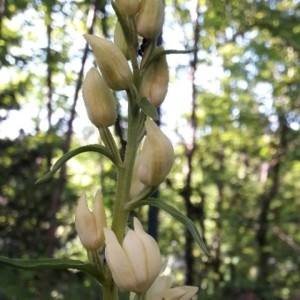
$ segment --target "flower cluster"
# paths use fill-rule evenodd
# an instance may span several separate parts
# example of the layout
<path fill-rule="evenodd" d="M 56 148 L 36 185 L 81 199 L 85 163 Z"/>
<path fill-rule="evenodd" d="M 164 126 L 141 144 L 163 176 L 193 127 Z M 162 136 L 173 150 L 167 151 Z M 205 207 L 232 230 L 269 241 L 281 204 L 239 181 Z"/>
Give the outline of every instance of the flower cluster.
<path fill-rule="evenodd" d="M 172 288 L 170 278 L 159 276 L 161 269 L 161 257 L 158 245 L 154 239 L 145 232 L 139 220 L 134 217 L 133 228 L 128 230 L 127 226 L 130 210 L 153 192 L 166 178 L 174 162 L 174 152 L 171 142 L 154 121 L 156 110 L 163 102 L 167 93 L 169 78 L 168 66 L 164 49 L 156 43 L 162 30 L 164 15 L 163 0 L 114 0 L 112 4 L 118 18 L 115 29 L 114 42 L 91 34 L 85 34 L 84 38 L 91 47 L 98 68 L 91 68 L 84 79 L 82 91 L 87 114 L 92 124 L 98 128 L 104 145 L 100 151 L 115 163 L 118 174 L 118 181 L 116 187 L 116 194 L 112 216 L 112 225 L 108 228 L 101 191 L 99 189 L 95 195 L 93 211 L 89 211 L 86 195 L 80 197 L 75 214 L 75 226 L 82 244 L 88 250 L 90 263 L 95 266 L 99 274 L 99 280 L 104 290 L 104 298 L 115 299 L 112 286 L 116 286 L 120 289 L 129 291 L 145 299 L 192 299 L 199 288 L 187 286 Z M 115 141 L 108 128 L 116 123 L 118 102 L 114 98 L 114 91 L 126 91 L 128 99 L 128 111 L 127 142 L 124 157 L 122 157 Z M 139 56 L 138 45 L 142 38 L 147 40 L 147 47 L 143 49 L 142 58 Z M 100 253 L 106 257 L 100 260 Z"/>
<path fill-rule="evenodd" d="M 163 0 L 143 0 L 140 4 L 139 0 L 126 1 L 118 0 L 115 4 L 118 11 L 125 17 L 131 17 L 131 19 L 123 19 L 123 28 L 118 20 L 116 24 L 114 43 L 106 39 L 89 34 L 83 35 L 92 48 L 99 71 L 95 68 L 89 70 L 83 83 L 83 97 L 89 119 L 98 128 L 107 128 L 115 123 L 117 116 L 116 104 L 113 98 L 112 91 L 125 90 L 129 92 L 131 106 L 139 106 L 144 97 L 154 108 L 160 106 L 166 97 L 169 79 L 169 74 L 166 56 L 162 54 L 162 47 L 156 47 L 156 40 L 161 31 L 164 17 Z M 137 158 L 130 195 L 132 199 L 139 194 L 147 187 L 156 187 L 164 180 L 173 165 L 174 159 L 173 148 L 169 140 L 149 117 L 145 123 L 146 137 L 141 152 Z M 151 55 L 145 56 L 142 60 L 138 69 L 132 70 L 127 60 L 129 56 L 129 42 L 125 37 L 125 32 L 135 41 L 137 35 L 149 39 L 153 46 Z M 131 61 L 132 66 L 138 61 Z M 137 56 L 137 48 L 134 55 Z"/>
<path fill-rule="evenodd" d="M 106 219 L 99 190 L 95 197 L 95 207 L 93 212 L 88 211 L 85 195 L 80 198 L 76 212 L 75 221 L 77 231 L 84 247 L 90 250 L 96 250 L 103 245 L 105 235 L 105 258 L 112 274 L 113 280 L 120 289 L 130 291 L 134 293 L 144 295 L 146 300 L 173 299 L 195 299 L 198 288 L 191 286 L 183 286 L 171 288 L 172 280 L 170 276 L 159 276 L 162 267 L 159 247 L 155 240 L 148 234 L 144 230 L 139 220 L 134 217 L 134 230 L 129 228 L 121 245 L 114 232 L 110 229 L 106 228 Z"/>

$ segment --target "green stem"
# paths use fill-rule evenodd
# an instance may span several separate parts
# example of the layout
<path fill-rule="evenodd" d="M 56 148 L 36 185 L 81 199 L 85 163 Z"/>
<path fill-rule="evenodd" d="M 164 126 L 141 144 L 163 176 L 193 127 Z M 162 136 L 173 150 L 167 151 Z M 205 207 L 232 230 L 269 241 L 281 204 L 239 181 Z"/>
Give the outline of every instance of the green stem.
<path fill-rule="evenodd" d="M 103 285 L 102 287 L 103 299 L 108 300 L 117 300 L 119 299 L 118 294 L 118 289 L 116 285 L 115 285 L 112 280 L 111 284 Z"/>
<path fill-rule="evenodd" d="M 129 55 L 132 67 L 134 80 L 135 84 L 139 83 L 139 66 L 137 58 L 137 53 L 138 41 L 135 23 L 135 19 L 134 17 L 124 18 L 122 14 L 120 12 L 114 0 L 111 3 L 114 10 L 117 16 L 119 22 L 122 28 L 128 47 Z M 138 88 L 139 84 L 135 86 L 137 86 Z"/>
<path fill-rule="evenodd" d="M 134 163 L 138 146 L 137 134 L 138 134 L 139 113 L 139 109 L 132 99 L 128 99 L 131 104 L 128 110 L 128 138 L 124 161 L 122 165 L 118 169 L 117 187 L 113 211 L 112 229 L 114 232 L 120 244 L 122 244 L 130 211 L 125 208 L 125 204 L 129 201 L 129 196 L 131 184 Z M 107 272 L 106 276 L 108 284 L 103 287 L 103 295 L 105 300 L 117 300 L 118 298 L 117 288 L 113 280 L 109 269 L 107 267 Z"/>
<path fill-rule="evenodd" d="M 138 87 L 139 89 L 140 81 L 140 70 L 137 58 L 137 46 L 138 44 L 134 42 L 132 42 L 132 40 L 134 41 L 138 38 L 137 37 L 135 26 L 135 22 L 134 18 L 130 18 L 129 22 L 131 37 L 130 35 L 131 39 L 127 39 L 128 49 L 131 63 L 133 72 L 134 83 L 137 89 Z"/>
<path fill-rule="evenodd" d="M 110 153 L 113 157 L 116 162 L 117 162 L 117 166 L 119 166 L 122 164 L 122 160 L 117 146 L 113 137 L 109 129 L 110 128 L 99 128 L 99 132 L 102 139 L 106 148 L 108 149 Z"/>
<path fill-rule="evenodd" d="M 142 189 L 142 192 L 128 202 L 126 203 L 125 208 L 129 210 L 132 210 L 134 205 L 139 201 L 147 198 L 151 196 L 157 189 L 157 187 L 145 187 L 143 191 Z"/>
<path fill-rule="evenodd" d="M 125 205 L 129 200 L 129 196 L 132 178 L 134 164 L 139 142 L 138 138 L 141 119 L 139 106 L 137 104 L 139 96 L 137 92 L 137 88 L 140 83 L 140 75 L 138 63 L 136 56 L 137 51 L 135 43 L 130 43 L 128 40 L 129 51 L 133 72 L 134 84 L 133 82 L 134 87 L 126 91 L 128 98 L 128 123 L 127 144 L 123 164 L 118 169 L 117 187 L 113 213 L 112 228 L 119 242 L 122 243 L 124 236 L 130 210 L 126 209 Z M 128 20 L 129 27 L 127 39 L 136 40 L 136 35 L 133 17 Z M 117 13 L 117 7 L 114 8 Z"/>
<path fill-rule="evenodd" d="M 129 201 L 129 196 L 132 178 L 133 169 L 137 150 L 139 142 L 138 141 L 138 136 L 140 117 L 140 113 L 138 105 L 136 103 L 136 95 L 127 90 L 128 100 L 128 133 L 127 144 L 123 164 L 118 166 L 118 173 L 116 193 L 113 211 L 112 229 L 114 232 L 120 244 L 122 244 L 127 224 L 130 211 L 129 209 L 125 208 L 125 204 Z M 107 268 L 106 276 L 108 284 L 103 287 L 104 300 L 118 299 L 118 296 L 115 291 L 117 288 L 113 280 L 109 269 Z"/>
<path fill-rule="evenodd" d="M 133 101 L 129 101 L 134 106 L 129 108 L 128 133 L 128 138 L 124 161 L 122 166 L 118 169 L 117 188 L 113 214 L 112 229 L 116 235 L 117 238 L 120 243 L 123 241 L 126 226 L 129 214 L 130 211 L 125 208 L 125 204 L 129 201 L 129 196 L 131 184 L 134 163 L 138 146 L 138 141 L 137 139 L 138 133 L 139 111 L 137 105 L 134 104 Z"/>
<path fill-rule="evenodd" d="M 149 64 L 150 64 L 155 60 L 157 60 L 160 56 L 174 54 L 188 54 L 196 50 L 195 48 L 190 48 L 192 49 L 178 50 L 174 50 L 172 49 L 159 51 L 152 56 L 147 63 L 147 68 Z"/>
<path fill-rule="evenodd" d="M 138 91 L 140 83 L 140 70 L 137 58 L 137 36 L 134 22 L 134 18 L 123 18 L 119 11 L 115 1 L 112 1 L 112 5 L 115 11 L 122 28 L 129 47 L 128 49 L 133 73 L 133 84 L 136 88 L 127 90 L 128 102 L 128 123 L 127 144 L 123 163 L 118 165 L 118 174 L 116 192 L 113 210 L 112 228 L 120 244 L 122 244 L 124 237 L 130 211 L 125 205 L 129 200 L 133 169 L 140 139 L 138 137 L 141 130 L 141 123 L 142 121 L 140 109 L 138 105 L 139 98 Z M 107 281 L 103 287 L 103 296 L 105 300 L 113 300 L 118 299 L 117 287 L 114 282 L 109 268 L 107 268 L 106 273 Z M 105 136 L 109 148 L 114 149 L 114 145 L 109 142 L 109 138 L 106 132 Z"/>
<path fill-rule="evenodd" d="M 134 300 L 143 300 L 144 299 L 144 295 L 142 294 L 136 294 L 134 298 Z"/>

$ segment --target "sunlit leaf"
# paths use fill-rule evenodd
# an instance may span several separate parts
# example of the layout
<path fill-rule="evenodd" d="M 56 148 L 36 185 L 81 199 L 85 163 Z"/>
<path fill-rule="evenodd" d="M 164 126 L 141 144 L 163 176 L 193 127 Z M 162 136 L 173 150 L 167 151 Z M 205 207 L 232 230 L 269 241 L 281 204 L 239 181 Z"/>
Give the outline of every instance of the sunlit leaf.
<path fill-rule="evenodd" d="M 76 148 L 77 149 L 72 150 L 64 155 L 55 163 L 50 171 L 46 174 L 37 180 L 36 183 L 37 184 L 43 183 L 48 181 L 62 166 L 64 164 L 69 160 L 74 157 L 82 153 L 87 152 L 95 152 L 101 154 L 105 156 L 109 159 L 116 165 L 118 164 L 118 163 L 110 152 L 103 146 L 95 144 L 91 145 L 88 145 Z"/>
<path fill-rule="evenodd" d="M 149 205 L 157 207 L 163 210 L 169 214 L 184 225 L 190 232 L 193 237 L 202 250 L 209 256 L 210 256 L 209 252 L 200 234 L 191 219 L 190 219 L 177 210 L 173 207 L 162 201 L 158 199 L 157 199 L 149 198 L 151 199 L 147 199 L 141 200 L 132 205 L 131 209 L 136 208 L 145 205 Z"/>
<path fill-rule="evenodd" d="M 0 256 L 0 264 L 2 264 L 22 269 L 34 270 L 49 269 L 73 269 L 77 270 L 82 271 L 94 277 L 99 279 L 100 275 L 96 268 L 91 265 L 92 264 L 81 262 L 83 261 L 68 259 L 53 259 L 49 258 L 41 259 L 13 259 L 6 257 Z"/>
<path fill-rule="evenodd" d="M 142 110 L 145 114 L 146 115 L 154 120 L 158 120 L 158 114 L 157 110 L 155 106 L 151 104 L 147 98 L 143 97 L 140 102 L 139 105 Z"/>

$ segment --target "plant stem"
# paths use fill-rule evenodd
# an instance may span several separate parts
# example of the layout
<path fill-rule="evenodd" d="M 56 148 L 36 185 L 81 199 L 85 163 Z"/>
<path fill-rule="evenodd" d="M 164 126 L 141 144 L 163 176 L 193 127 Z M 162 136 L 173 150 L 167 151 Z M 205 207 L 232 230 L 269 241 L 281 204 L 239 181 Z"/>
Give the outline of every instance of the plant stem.
<path fill-rule="evenodd" d="M 103 299 L 108 300 L 117 300 L 119 299 L 118 294 L 118 289 L 116 285 L 115 285 L 113 281 L 112 280 L 111 284 L 107 285 L 103 285 L 102 287 Z"/>
<path fill-rule="evenodd" d="M 118 165 L 118 174 L 116 192 L 113 211 L 112 229 L 121 245 L 124 238 L 130 210 L 125 206 L 129 199 L 133 170 L 137 152 L 140 140 L 139 136 L 141 132 L 141 122 L 145 119 L 141 118 L 141 113 L 138 104 L 139 99 L 138 91 L 140 83 L 140 70 L 137 56 L 137 36 L 135 28 L 134 19 L 130 18 L 125 19 L 120 13 L 114 1 L 112 1 L 112 5 L 115 11 L 122 28 L 124 34 L 129 46 L 129 53 L 133 74 L 133 80 L 134 90 L 127 89 L 128 103 L 128 123 L 127 144 L 123 163 Z M 114 282 L 111 274 L 109 268 L 107 268 L 106 273 L 107 283 L 103 288 L 103 296 L 105 300 L 114 300 L 118 299 L 118 290 Z"/>
<path fill-rule="evenodd" d="M 144 295 L 142 294 L 136 294 L 134 298 L 134 300 L 143 300 L 144 299 Z"/>
<path fill-rule="evenodd" d="M 125 205 L 129 200 L 129 196 L 131 184 L 133 169 L 137 150 L 138 146 L 138 139 L 137 139 L 139 127 L 138 124 L 140 119 L 139 116 L 139 110 L 137 105 L 132 100 L 127 102 L 131 102 L 132 106 L 128 110 L 128 138 L 124 161 L 122 165 L 118 169 L 117 187 L 113 212 L 112 228 L 120 244 L 122 244 L 129 215 L 130 210 L 126 209 Z M 118 290 L 113 280 L 109 269 L 107 267 L 107 272 L 106 276 L 108 284 L 105 286 L 103 286 L 103 295 L 105 300 L 118 300 Z"/>
<path fill-rule="evenodd" d="M 125 208 L 126 201 L 128 203 L 133 169 L 137 150 L 138 146 L 138 141 L 137 139 L 138 133 L 139 111 L 137 105 L 132 102 L 134 101 L 130 101 L 133 107 L 129 107 L 128 126 L 128 138 L 124 161 L 123 165 L 118 169 L 117 188 L 113 214 L 112 229 L 116 235 L 119 242 L 122 243 L 129 214 L 129 210 Z"/>

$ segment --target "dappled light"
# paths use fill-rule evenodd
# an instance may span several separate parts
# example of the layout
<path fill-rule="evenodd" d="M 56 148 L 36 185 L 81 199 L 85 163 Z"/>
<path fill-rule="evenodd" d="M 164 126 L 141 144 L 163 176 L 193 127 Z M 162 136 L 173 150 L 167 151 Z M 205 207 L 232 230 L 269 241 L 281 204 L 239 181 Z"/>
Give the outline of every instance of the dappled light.
<path fill-rule="evenodd" d="M 221 0 L 201 1 L 165 0 L 165 15 L 163 33 L 154 21 L 150 33 L 142 20 L 134 19 L 137 7 L 132 7 L 132 15 L 128 16 L 137 26 L 139 37 L 129 48 L 134 49 L 139 65 L 144 58 L 153 68 L 146 69 L 145 82 L 139 82 L 142 97 L 136 109 L 141 111 L 135 138 L 140 143 L 147 129 L 146 150 L 141 146 L 135 150 L 144 163 L 136 161 L 134 174 L 140 181 L 131 183 L 130 199 L 122 206 L 130 211 L 128 226 L 153 231 L 160 249 L 165 275 L 172 276 L 175 286 L 196 286 L 199 300 L 295 300 L 300 299 L 300 179 L 300 6 L 297 0 L 251 1 Z M 100 257 L 104 256 L 104 238 L 90 242 L 85 236 L 103 230 L 93 212 L 89 234 L 78 220 L 76 233 L 74 217 L 79 197 L 84 193 L 84 219 L 101 189 L 101 211 L 105 208 L 108 226 L 114 226 L 112 210 L 127 147 L 129 125 L 127 108 L 137 96 L 132 89 L 136 65 L 130 64 L 120 49 L 123 37 L 113 44 L 116 17 L 110 1 L 76 1 L 44 0 L 38 1 L 19 0 L 0 2 L 0 256 L 25 259 L 50 258 L 88 262 L 87 252 L 96 247 Z M 101 287 L 94 278 L 95 271 L 85 264 L 76 270 L 22 270 L 0 265 L 0 299 L 102 299 Z M 111 262 L 114 280 L 129 291 L 150 293 L 149 282 L 138 282 L 138 288 L 118 278 L 118 266 Z M 101 94 L 106 102 L 97 110 L 91 99 Z M 113 72 L 102 55 L 112 59 L 122 71 Z M 75 149 L 79 150 L 63 161 L 58 160 Z M 152 216 L 147 205 L 159 206 Z M 146 116 L 158 119 L 157 126 L 148 118 L 144 127 Z M 128 299 L 128 293 L 121 290 L 120 299 Z M 118 90 L 126 90 L 132 99 L 127 100 L 125 93 Z M 101 87 L 93 89 L 100 77 Z M 146 39 L 155 39 L 151 47 Z M 113 233 L 110 241 L 117 246 Z M 96 63 L 101 71 L 91 69 Z M 159 9 L 156 18 L 163 19 Z M 153 280 L 162 266 L 158 265 Z M 164 292 L 172 289 L 167 283 Z M 151 194 L 159 184 L 158 193 Z M 142 259 L 148 260 L 146 250 Z M 179 212 L 189 218 L 183 220 Z M 147 55 L 153 50 L 151 60 Z"/>

